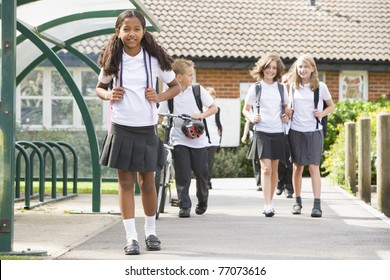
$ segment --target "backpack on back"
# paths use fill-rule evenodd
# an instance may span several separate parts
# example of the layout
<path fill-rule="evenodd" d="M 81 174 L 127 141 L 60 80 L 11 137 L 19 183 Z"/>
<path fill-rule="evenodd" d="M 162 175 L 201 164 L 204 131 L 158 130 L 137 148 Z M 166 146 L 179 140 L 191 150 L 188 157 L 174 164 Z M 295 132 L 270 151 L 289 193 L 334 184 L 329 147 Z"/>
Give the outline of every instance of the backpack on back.
<path fill-rule="evenodd" d="M 316 124 L 316 129 L 318 129 L 318 124 L 321 124 L 322 126 L 323 134 L 324 138 L 325 138 L 327 130 L 327 116 L 324 116 L 320 122 L 319 118 L 316 118 L 317 123 Z M 314 91 L 314 108 L 317 109 L 318 109 L 319 97 L 319 85 Z M 323 100 L 323 111 L 327 106 L 325 100 Z M 293 96 L 294 94 L 294 87 L 291 87 L 292 93 Z"/>
<path fill-rule="evenodd" d="M 261 83 L 257 83 L 256 86 L 256 104 L 257 114 L 260 114 L 260 107 L 261 89 Z M 284 88 L 282 84 L 281 83 L 277 83 L 281 99 L 282 113 L 282 115 L 285 111 L 284 104 Z"/>
<path fill-rule="evenodd" d="M 315 119 L 317 120 L 316 129 L 318 129 L 318 125 L 319 123 L 322 125 L 323 129 L 323 133 L 324 137 L 326 136 L 327 128 L 327 116 L 326 116 L 322 118 L 321 121 L 317 118 Z M 319 98 L 319 86 L 314 92 L 314 106 L 316 110 L 318 108 Z M 327 105 L 325 101 L 323 99 L 323 111 L 327 106 Z"/>

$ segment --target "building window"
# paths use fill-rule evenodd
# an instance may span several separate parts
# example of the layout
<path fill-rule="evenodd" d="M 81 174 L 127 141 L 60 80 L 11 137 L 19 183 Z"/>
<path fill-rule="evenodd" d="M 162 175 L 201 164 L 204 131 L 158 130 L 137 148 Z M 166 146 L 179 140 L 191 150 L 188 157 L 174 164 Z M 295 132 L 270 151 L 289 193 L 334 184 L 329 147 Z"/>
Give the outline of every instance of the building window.
<path fill-rule="evenodd" d="M 32 70 L 23 80 L 17 88 L 17 94 L 16 105 L 17 113 L 16 115 L 17 123 L 24 127 L 31 129 L 40 129 L 44 128 L 51 129 L 60 129 L 77 130 L 84 129 L 84 124 L 81 113 L 72 94 L 64 80 L 57 70 L 51 67 L 43 67 Z M 81 92 L 90 113 L 95 129 L 101 129 L 108 112 L 108 106 L 101 106 L 104 104 L 100 99 L 96 97 L 95 90 L 97 79 L 97 74 L 89 69 L 80 67 L 71 69 L 69 71 Z"/>
<path fill-rule="evenodd" d="M 340 88 L 339 92 L 340 92 L 339 100 L 368 100 L 368 71 L 340 71 Z"/>
<path fill-rule="evenodd" d="M 23 125 L 37 125 L 42 124 L 43 120 L 43 71 L 39 70 L 32 70 L 29 74 L 21 83 L 19 87 L 20 97 L 20 123 Z"/>

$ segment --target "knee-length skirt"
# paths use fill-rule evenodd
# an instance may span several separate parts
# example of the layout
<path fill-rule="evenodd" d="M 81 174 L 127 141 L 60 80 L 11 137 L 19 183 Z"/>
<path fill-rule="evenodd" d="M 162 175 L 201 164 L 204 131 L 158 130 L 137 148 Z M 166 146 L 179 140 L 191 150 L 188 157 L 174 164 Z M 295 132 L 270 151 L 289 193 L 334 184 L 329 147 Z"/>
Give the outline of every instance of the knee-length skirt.
<path fill-rule="evenodd" d="M 164 161 L 159 156 L 161 152 L 162 146 L 157 134 L 155 132 L 155 126 L 137 127 L 131 127 L 115 124 L 113 123 L 110 130 L 106 136 L 103 145 L 100 157 L 100 163 L 105 166 L 112 168 L 129 171 L 140 172 L 150 172 L 159 170 Z"/>
<path fill-rule="evenodd" d="M 260 131 L 255 131 L 253 139 L 248 154 L 247 158 L 252 160 L 258 158 L 260 159 L 263 158 L 274 160 L 280 160 L 284 161 L 286 158 L 286 145 L 285 147 L 286 135 L 283 133 L 268 133 Z"/>
<path fill-rule="evenodd" d="M 311 132 L 301 132 L 290 129 L 289 134 L 289 140 L 292 162 L 301 165 L 306 166 L 310 164 L 320 165 L 323 152 L 323 142 L 324 142 L 322 130 L 319 130 Z"/>

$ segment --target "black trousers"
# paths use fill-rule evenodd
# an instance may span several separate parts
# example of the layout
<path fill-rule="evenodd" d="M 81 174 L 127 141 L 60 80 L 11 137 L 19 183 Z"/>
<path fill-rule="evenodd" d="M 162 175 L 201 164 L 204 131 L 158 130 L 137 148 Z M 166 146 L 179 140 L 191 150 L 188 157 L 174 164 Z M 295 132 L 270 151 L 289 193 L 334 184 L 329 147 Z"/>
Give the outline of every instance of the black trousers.
<path fill-rule="evenodd" d="M 211 181 L 213 174 L 213 167 L 214 163 L 215 155 L 219 147 L 217 146 L 209 146 L 208 148 L 207 146 L 208 160 L 208 182 L 207 180 L 208 186 L 212 187 L 211 186 Z"/>
<path fill-rule="evenodd" d="M 261 166 L 258 158 L 256 156 L 256 158 L 252 160 L 253 169 L 254 175 L 256 182 L 257 187 L 260 187 L 261 185 Z"/>
<path fill-rule="evenodd" d="M 175 145 L 173 152 L 173 157 L 175 172 L 175 179 L 178 195 L 180 208 L 191 208 L 192 204 L 189 193 L 192 175 L 191 170 L 196 178 L 196 194 L 199 204 L 207 206 L 208 196 L 209 192 L 207 183 L 208 177 L 207 150 L 207 147 L 201 148 L 192 148 L 180 145 Z"/>
<path fill-rule="evenodd" d="M 293 164 L 291 160 L 291 156 L 289 143 L 287 137 L 285 143 L 286 156 L 286 160 L 284 161 L 279 161 L 278 170 L 278 188 L 285 188 L 290 191 L 293 191 L 292 176 L 293 168 Z"/>

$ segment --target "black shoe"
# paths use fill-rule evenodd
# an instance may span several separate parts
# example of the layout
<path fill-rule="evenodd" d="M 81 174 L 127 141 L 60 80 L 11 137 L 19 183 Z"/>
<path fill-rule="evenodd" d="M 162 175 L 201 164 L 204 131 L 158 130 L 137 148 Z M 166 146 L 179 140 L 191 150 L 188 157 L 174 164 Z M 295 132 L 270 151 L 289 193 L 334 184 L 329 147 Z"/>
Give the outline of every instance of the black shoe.
<path fill-rule="evenodd" d="M 273 217 L 275 213 L 275 211 L 272 207 L 272 209 L 270 209 L 266 211 L 264 211 L 265 217 Z"/>
<path fill-rule="evenodd" d="M 283 188 L 279 188 L 279 185 L 276 189 L 276 195 L 281 195 L 283 192 Z"/>
<path fill-rule="evenodd" d="M 196 214 L 201 215 L 205 213 L 207 209 L 207 205 L 201 204 L 199 204 L 197 205 L 195 210 Z"/>
<path fill-rule="evenodd" d="M 287 190 L 289 189 L 285 188 L 285 194 L 286 198 L 293 198 L 293 193 L 295 193 L 291 190 Z"/>
<path fill-rule="evenodd" d="M 210 183 L 212 182 L 208 183 L 208 189 L 212 189 L 212 183 Z"/>
<path fill-rule="evenodd" d="M 261 185 L 258 185 L 257 190 L 258 191 L 262 191 L 262 189 Z"/>
<path fill-rule="evenodd" d="M 301 214 L 302 205 L 296 203 L 293 207 L 292 214 L 297 215 Z"/>
<path fill-rule="evenodd" d="M 191 209 L 189 208 L 181 208 L 179 212 L 179 217 L 182 218 L 186 218 L 190 217 L 190 213 Z"/>
<path fill-rule="evenodd" d="M 138 241 L 134 240 L 132 240 L 132 243 L 128 245 L 124 248 L 125 255 L 138 255 L 140 254 L 140 250 L 139 246 Z"/>
<path fill-rule="evenodd" d="M 153 235 L 150 235 L 145 239 L 147 251 L 157 251 L 161 250 L 161 242 L 157 236 Z"/>
<path fill-rule="evenodd" d="M 322 211 L 321 209 L 313 208 L 311 213 L 311 217 L 322 217 Z"/>

